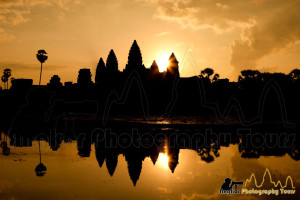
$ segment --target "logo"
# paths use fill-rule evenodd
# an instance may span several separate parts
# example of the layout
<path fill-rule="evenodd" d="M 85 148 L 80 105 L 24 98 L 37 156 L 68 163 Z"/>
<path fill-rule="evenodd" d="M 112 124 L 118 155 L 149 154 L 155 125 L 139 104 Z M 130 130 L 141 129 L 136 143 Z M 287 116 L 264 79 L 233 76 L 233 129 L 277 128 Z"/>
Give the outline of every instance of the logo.
<path fill-rule="evenodd" d="M 280 180 L 274 181 L 269 170 L 270 169 L 266 169 L 263 175 L 262 180 L 259 184 L 257 181 L 257 179 L 254 173 L 252 173 L 250 177 L 245 180 L 245 184 L 243 185 L 244 181 L 233 181 L 229 178 L 226 178 L 220 189 L 220 194 L 225 194 L 229 195 L 232 194 L 253 195 L 260 195 L 258 196 L 265 195 L 277 195 L 275 196 L 282 195 L 294 195 L 296 192 L 292 177 L 288 175 L 283 183 Z M 241 189 L 237 189 L 239 185 L 241 185 Z"/>
<path fill-rule="evenodd" d="M 258 185 L 256 177 L 254 173 L 252 173 L 249 179 L 246 179 L 245 184 L 245 188 L 242 189 L 242 194 L 266 195 L 274 195 L 278 196 L 279 194 L 284 195 L 291 194 L 295 194 L 296 191 L 294 185 L 293 181 L 291 176 L 287 176 L 285 180 L 285 184 L 283 185 L 279 179 L 276 183 L 273 179 L 269 170 L 270 169 L 266 169 L 263 176 L 262 182 Z M 250 189 L 246 188 L 251 182 L 254 187 Z M 272 187 L 267 189 L 262 186 L 266 186 L 267 185 L 271 185 Z"/>
<path fill-rule="evenodd" d="M 240 194 L 240 190 L 238 190 L 238 185 L 243 185 L 243 181 L 233 181 L 229 178 L 226 178 L 224 183 L 222 185 L 220 189 L 220 194 L 229 194 L 227 195 L 234 194 Z M 233 188 L 234 185 L 234 190 Z"/>

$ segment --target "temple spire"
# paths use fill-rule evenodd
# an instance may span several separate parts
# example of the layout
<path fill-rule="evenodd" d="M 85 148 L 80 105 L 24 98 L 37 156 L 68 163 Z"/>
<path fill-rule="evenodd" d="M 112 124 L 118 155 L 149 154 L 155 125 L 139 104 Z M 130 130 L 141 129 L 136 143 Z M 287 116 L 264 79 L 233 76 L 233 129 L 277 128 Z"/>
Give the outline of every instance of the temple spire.
<path fill-rule="evenodd" d="M 102 58 L 103 57 L 101 57 L 98 64 L 96 69 L 95 82 L 96 84 L 100 83 L 101 79 L 101 74 L 102 74 L 104 73 L 106 69 L 105 69 L 106 67 L 104 62 Z"/>
<path fill-rule="evenodd" d="M 106 68 L 108 72 L 118 72 L 118 61 L 116 56 L 113 50 L 112 48 L 108 56 L 106 63 Z"/>
<path fill-rule="evenodd" d="M 125 71 L 129 72 L 135 70 L 141 70 L 145 69 L 144 64 L 143 66 L 142 56 L 141 52 L 136 40 L 135 39 L 130 49 L 128 58 L 128 62 L 126 66 Z"/>
<path fill-rule="evenodd" d="M 169 59 L 169 65 L 167 69 L 167 74 L 168 72 L 169 77 L 175 78 L 180 76 L 179 73 L 179 65 L 178 65 L 179 63 L 174 53 L 172 53 Z"/>
<path fill-rule="evenodd" d="M 159 71 L 158 65 L 157 64 L 155 60 L 154 60 L 150 68 L 151 72 L 154 73 L 158 73 Z"/>

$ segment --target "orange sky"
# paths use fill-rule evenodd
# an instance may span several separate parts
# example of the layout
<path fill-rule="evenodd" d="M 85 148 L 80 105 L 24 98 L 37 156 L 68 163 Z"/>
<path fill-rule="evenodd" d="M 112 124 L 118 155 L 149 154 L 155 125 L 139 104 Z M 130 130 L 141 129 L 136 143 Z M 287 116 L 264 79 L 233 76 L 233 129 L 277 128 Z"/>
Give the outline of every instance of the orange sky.
<path fill-rule="evenodd" d="M 242 69 L 251 68 L 272 72 L 279 71 L 287 73 L 299 66 L 300 41 L 300 14 L 297 10 L 300 6 L 300 1 L 296 0 L 285 1 L 279 0 L 254 0 L 242 1 L 226 0 L 220 1 L 208 0 L 100 0 L 0 0 L 0 71 L 7 67 L 12 69 L 12 76 L 16 78 L 32 78 L 36 84 L 39 77 L 39 63 L 35 56 L 36 52 L 40 49 L 44 49 L 48 52 L 49 57 L 44 66 L 42 83 L 46 84 L 55 73 L 60 76 L 62 82 L 69 81 L 76 81 L 79 68 L 91 68 L 94 77 L 95 68 L 100 57 L 106 59 L 110 49 L 114 49 L 119 62 L 119 70 L 123 69 L 127 61 L 129 48 L 135 38 L 141 49 L 145 66 L 149 67 L 154 59 L 160 59 L 174 52 L 180 63 L 180 70 L 181 76 L 193 76 L 199 74 L 202 68 L 211 67 L 224 78 L 228 77 L 232 80 L 236 80 L 238 74 Z"/>

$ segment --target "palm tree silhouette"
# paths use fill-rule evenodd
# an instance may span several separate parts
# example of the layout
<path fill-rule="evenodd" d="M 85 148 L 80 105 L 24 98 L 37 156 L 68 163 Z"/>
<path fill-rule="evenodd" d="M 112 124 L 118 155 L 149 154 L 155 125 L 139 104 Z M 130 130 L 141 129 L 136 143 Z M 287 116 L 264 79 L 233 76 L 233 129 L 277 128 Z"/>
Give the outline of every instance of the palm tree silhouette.
<path fill-rule="evenodd" d="M 1 79 L 4 84 L 7 90 L 8 88 L 8 81 L 11 75 L 11 69 L 8 68 L 4 69 L 3 74 L 3 76 L 1 78 Z"/>
<path fill-rule="evenodd" d="M 2 149 L 2 154 L 6 156 L 8 156 L 10 153 L 10 148 L 8 147 L 8 143 L 7 134 L 4 134 L 5 138 L 4 141 L 2 141 L 0 145 Z"/>
<path fill-rule="evenodd" d="M 4 89 L 6 89 L 6 84 L 8 81 L 8 79 L 3 75 L 1 78 L 1 79 L 4 84 Z"/>
<path fill-rule="evenodd" d="M 205 68 L 205 69 L 201 71 L 201 75 L 205 76 L 205 74 L 207 78 L 211 78 L 209 77 L 214 74 L 214 70 L 211 68 Z"/>
<path fill-rule="evenodd" d="M 42 64 L 46 61 L 48 57 L 47 54 L 45 50 L 39 50 L 37 54 L 36 53 L 37 58 L 40 62 L 41 64 L 40 77 L 39 82 L 39 86 L 41 83 L 42 69 Z"/>
<path fill-rule="evenodd" d="M 42 163 L 41 155 L 40 140 L 38 140 L 39 150 L 40 163 L 37 165 L 35 169 L 36 175 L 37 176 L 41 177 L 45 175 L 47 170 L 46 166 Z"/>
<path fill-rule="evenodd" d="M 206 69 L 202 70 L 200 75 L 198 76 L 201 78 L 205 78 L 205 79 L 210 81 L 211 82 L 217 82 L 220 76 L 220 75 L 216 73 L 215 75 L 215 71 L 211 68 L 204 68 Z M 210 78 L 213 74 L 214 75 L 212 79 Z"/>

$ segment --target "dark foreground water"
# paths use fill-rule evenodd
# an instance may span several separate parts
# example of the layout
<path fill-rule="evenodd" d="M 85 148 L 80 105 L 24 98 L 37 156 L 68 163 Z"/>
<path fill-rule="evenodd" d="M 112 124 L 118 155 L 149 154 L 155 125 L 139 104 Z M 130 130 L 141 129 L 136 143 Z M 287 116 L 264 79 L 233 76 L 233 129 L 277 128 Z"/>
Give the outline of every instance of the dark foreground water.
<path fill-rule="evenodd" d="M 39 146 L 37 141 L 33 141 L 31 147 L 15 147 L 8 145 L 10 149 L 10 155 L 0 155 L 0 199 L 167 199 L 184 199 L 188 200 L 205 199 L 300 199 L 300 170 L 299 162 L 291 155 L 299 152 L 293 149 L 292 153 L 278 156 L 247 156 L 253 158 L 243 158 L 237 143 L 226 146 L 221 146 L 218 152 L 210 152 L 211 158 L 191 149 L 169 149 L 167 145 L 158 150 L 157 155 L 145 152 L 131 152 L 95 150 L 95 144 L 91 145 L 90 152 L 86 154 L 79 151 L 77 141 L 62 142 L 57 151 L 53 151 L 46 142 L 41 142 L 41 161 L 47 168 L 45 176 L 36 176 L 35 167 L 40 163 Z M 254 188 L 263 190 L 268 189 L 277 189 L 279 194 L 257 194 L 253 195 L 245 194 L 220 194 L 220 187 L 228 176 L 234 181 L 243 181 L 243 185 L 238 186 L 239 191 L 245 188 L 250 189 Z M 285 189 L 295 190 L 296 194 L 280 194 L 281 185 Z M 245 187 L 245 182 L 252 174 L 252 181 Z M 258 182 L 255 186 L 253 174 Z M 278 180 L 282 183 L 275 187 L 274 183 L 278 184 Z M 260 188 L 256 187 L 262 184 Z"/>

